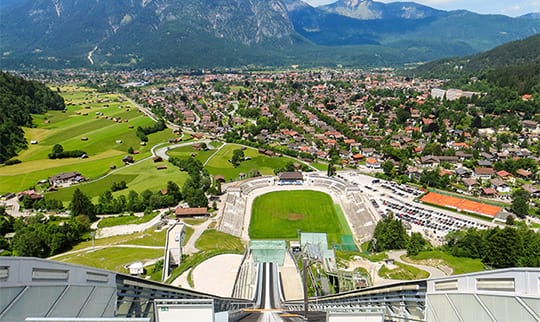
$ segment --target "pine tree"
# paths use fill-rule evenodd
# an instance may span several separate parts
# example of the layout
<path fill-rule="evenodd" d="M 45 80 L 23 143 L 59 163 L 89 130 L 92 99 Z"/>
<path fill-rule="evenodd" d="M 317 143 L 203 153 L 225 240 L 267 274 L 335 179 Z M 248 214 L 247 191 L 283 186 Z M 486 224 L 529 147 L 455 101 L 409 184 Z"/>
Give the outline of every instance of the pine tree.
<path fill-rule="evenodd" d="M 74 191 L 70 207 L 72 216 L 84 215 L 88 216 L 91 221 L 95 221 L 97 219 L 95 209 L 95 207 L 89 198 L 78 188 Z"/>

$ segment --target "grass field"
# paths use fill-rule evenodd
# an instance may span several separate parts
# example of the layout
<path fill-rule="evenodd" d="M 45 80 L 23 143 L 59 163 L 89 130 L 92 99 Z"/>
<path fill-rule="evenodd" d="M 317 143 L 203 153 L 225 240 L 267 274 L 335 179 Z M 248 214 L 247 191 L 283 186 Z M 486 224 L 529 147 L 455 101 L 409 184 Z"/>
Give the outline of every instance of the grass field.
<path fill-rule="evenodd" d="M 331 197 L 321 192 L 302 190 L 300 191 L 288 191 L 272 192 L 258 197 L 254 200 L 250 225 L 249 230 L 249 234 L 252 239 L 285 239 L 289 240 L 297 238 L 298 229 L 305 232 L 323 232 L 327 233 L 329 244 L 341 242 L 341 235 L 350 234 L 350 230 L 347 226 L 343 227 L 342 224 L 345 220 L 338 217 L 343 215 L 338 214 L 335 209 Z"/>
<path fill-rule="evenodd" d="M 216 151 L 214 149 L 205 151 L 199 151 L 193 148 L 192 145 L 187 145 L 189 146 L 185 146 L 173 149 L 168 150 L 167 153 L 170 157 L 177 157 L 181 159 L 185 159 L 190 157 L 193 155 L 195 158 L 203 163 Z"/>
<path fill-rule="evenodd" d="M 407 280 L 412 280 L 428 278 L 429 277 L 429 273 L 425 271 L 412 266 L 404 264 L 399 262 L 395 262 L 396 268 L 390 269 L 385 265 L 382 266 L 378 272 L 379 276 L 386 279 Z"/>
<path fill-rule="evenodd" d="M 232 144 L 227 144 L 220 149 L 208 162 L 206 167 L 211 175 L 223 175 L 226 181 L 235 180 L 239 179 L 240 172 L 248 175 L 253 171 L 258 171 L 264 175 L 274 175 L 274 169 L 283 167 L 289 162 L 294 160 L 287 157 L 269 157 L 258 153 L 258 150 L 251 148 L 245 148 L 244 153 L 245 157 L 249 157 L 250 159 L 241 162 L 239 166 L 235 168 L 229 161 L 232 157 L 234 150 L 242 148 L 240 145 Z"/>
<path fill-rule="evenodd" d="M 141 113 L 127 101 L 122 101 L 121 95 L 99 93 L 92 89 L 71 86 L 61 88 L 61 93 L 66 102 L 67 112 L 57 111 L 49 111 L 44 115 L 34 115 L 35 128 L 25 128 L 25 136 L 28 141 L 36 140 L 39 144 L 31 144 L 28 148 L 15 157 L 23 162 L 17 165 L 0 167 L 0 193 L 20 191 L 35 186 L 37 182 L 48 177 L 62 172 L 77 171 L 87 178 L 95 178 L 103 175 L 110 171 L 111 166 L 122 167 L 121 158 L 126 155 L 129 147 L 139 150 L 140 154 L 136 156 L 136 160 L 149 156 L 151 146 L 175 136 L 169 129 L 149 135 L 149 143 L 145 146 L 141 146 L 140 141 L 136 134 L 136 127 L 141 126 L 148 126 L 154 123 L 150 118 Z M 46 156 L 51 152 L 53 144 L 61 144 L 65 150 L 72 150 L 76 149 L 85 151 L 90 156 L 86 159 L 71 159 L 51 160 Z"/>
<path fill-rule="evenodd" d="M 79 252 L 63 254 L 54 258 L 54 260 L 112 270 L 125 273 L 128 271 L 123 266 L 141 260 L 146 260 L 155 259 L 163 256 L 163 249 L 151 249 L 132 247 L 117 247 L 121 245 L 152 246 L 165 247 L 166 228 L 160 231 L 156 231 L 152 228 L 142 232 L 99 239 L 95 239 L 94 244 L 96 247 L 105 246 L 109 246 L 108 248 L 92 250 L 88 249 L 93 245 L 90 240 L 82 242 L 74 247 L 73 251 L 87 249 Z"/>
<path fill-rule="evenodd" d="M 136 261 L 142 261 L 155 259 L 163 256 L 164 250 L 162 249 L 130 248 L 126 247 L 111 247 L 88 252 L 69 254 L 55 258 L 55 260 L 70 263 L 94 267 L 111 270 L 118 272 L 127 273 L 127 269 L 123 267 Z"/>
<path fill-rule="evenodd" d="M 206 230 L 200 237 L 196 242 L 196 248 L 203 250 L 211 250 L 218 249 L 230 251 L 237 251 L 241 252 L 245 250 L 245 248 L 240 239 L 231 235 L 214 230 Z"/>
<path fill-rule="evenodd" d="M 140 224 L 148 222 L 158 215 L 157 211 L 152 213 L 139 217 L 132 215 L 125 215 L 103 218 L 98 224 L 98 228 L 110 227 L 119 225 L 136 224 Z"/>
<path fill-rule="evenodd" d="M 457 257 L 451 255 L 440 251 L 422 251 L 418 255 L 411 257 L 414 263 L 425 264 L 429 265 L 433 260 L 440 260 L 441 264 L 452 268 L 454 275 L 467 273 L 481 271 L 485 269 L 483 264 L 480 259 L 476 259 Z"/>
<path fill-rule="evenodd" d="M 96 246 L 106 246 L 123 244 L 128 245 L 160 246 L 164 247 L 165 243 L 166 230 L 156 231 L 152 228 L 145 231 L 131 234 L 127 235 L 122 235 L 110 237 L 105 238 L 95 239 L 94 244 Z M 73 247 L 73 250 L 78 250 L 90 247 L 92 246 L 92 240 L 88 240 L 78 244 Z"/>

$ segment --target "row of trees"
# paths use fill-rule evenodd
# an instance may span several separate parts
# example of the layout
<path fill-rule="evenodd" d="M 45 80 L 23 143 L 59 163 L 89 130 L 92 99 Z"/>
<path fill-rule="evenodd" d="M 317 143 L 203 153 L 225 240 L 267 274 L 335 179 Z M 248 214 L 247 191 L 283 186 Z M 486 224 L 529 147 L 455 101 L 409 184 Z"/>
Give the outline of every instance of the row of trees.
<path fill-rule="evenodd" d="M 147 143 L 148 139 L 147 135 L 161 131 L 165 129 L 166 127 L 165 121 L 163 119 L 159 119 L 154 125 L 146 127 L 140 127 L 142 126 L 137 127 L 136 134 L 139 138 L 142 141 Z"/>
<path fill-rule="evenodd" d="M 86 152 L 85 152 L 81 150 L 77 150 L 65 151 L 62 145 L 58 144 L 55 144 L 52 149 L 51 153 L 48 154 L 48 158 L 51 159 L 73 158 L 77 158 L 86 155 Z"/>
<path fill-rule="evenodd" d="M 502 229 L 497 227 L 497 228 L 486 230 L 479 230 L 472 228 L 455 232 L 449 233 L 447 237 L 447 242 L 443 248 L 446 251 L 455 256 L 462 257 L 477 258 L 481 259 L 483 263 L 489 267 L 497 268 L 516 267 L 540 267 L 540 234 L 525 228 L 520 228 L 506 227 Z"/>
<path fill-rule="evenodd" d="M 115 198 L 110 190 L 109 190 L 101 194 L 100 195 L 94 211 L 98 214 L 115 214 L 125 212 L 141 212 L 156 209 L 176 206 L 182 199 L 182 195 L 177 184 L 171 181 L 170 180 L 167 184 L 166 192 L 145 190 L 140 194 L 133 190 L 130 190 L 127 196 L 123 195 L 116 197 Z"/>
<path fill-rule="evenodd" d="M 172 164 L 180 168 L 180 170 L 187 172 L 190 176 L 186 181 L 182 189 L 182 192 L 184 199 L 190 207 L 208 207 L 208 199 L 206 196 L 206 192 L 213 193 L 217 193 L 217 189 L 211 185 L 211 181 L 208 172 L 200 161 L 192 157 L 185 159 L 180 159 L 172 156 L 169 160 Z"/>
<path fill-rule="evenodd" d="M 127 196 L 123 195 L 114 198 L 111 190 L 108 190 L 99 195 L 98 203 L 94 204 L 80 189 L 76 189 L 73 194 L 72 200 L 70 206 L 71 214 L 75 216 L 82 214 L 87 215 L 93 222 L 96 218 L 97 214 L 115 214 L 125 212 L 139 212 L 148 211 L 161 208 L 176 206 L 182 199 L 182 194 L 177 184 L 169 180 L 166 187 L 166 191 L 151 191 L 147 189 L 140 194 L 135 191 L 130 190 Z"/>
<path fill-rule="evenodd" d="M 498 227 L 486 230 L 480 230 L 473 228 L 449 233 L 446 238 L 446 243 L 440 249 L 454 256 L 480 259 L 488 267 L 496 268 L 517 267 L 540 267 L 540 234 L 526 228 L 507 227 L 502 229 Z M 378 252 L 395 249 L 406 249 L 408 256 L 413 256 L 424 250 L 428 249 L 432 246 L 424 239 L 420 233 L 412 233 L 409 237 L 401 220 L 394 218 L 392 214 L 380 220 L 375 229 L 372 249 Z"/>

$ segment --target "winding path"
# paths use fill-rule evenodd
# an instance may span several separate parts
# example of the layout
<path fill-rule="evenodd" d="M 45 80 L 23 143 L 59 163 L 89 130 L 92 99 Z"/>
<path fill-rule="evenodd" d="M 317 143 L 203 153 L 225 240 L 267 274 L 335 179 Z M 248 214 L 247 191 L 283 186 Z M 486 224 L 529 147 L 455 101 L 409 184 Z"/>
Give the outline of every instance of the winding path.
<path fill-rule="evenodd" d="M 110 227 L 106 227 L 98 229 L 97 225 L 100 221 L 93 223 L 92 229 L 97 229 L 96 237 L 97 239 L 115 236 L 120 235 L 125 235 L 143 231 L 148 229 L 156 225 L 160 222 L 162 214 L 169 209 L 161 209 L 157 215 L 152 219 L 146 223 L 138 224 L 119 225 Z"/>
<path fill-rule="evenodd" d="M 211 221 L 209 219 L 204 222 L 198 225 L 188 225 L 184 223 L 184 225 L 185 225 L 194 229 L 193 233 L 190 237 L 188 241 L 183 247 L 183 252 L 190 255 L 199 252 L 199 249 L 195 247 L 196 242 L 208 227 L 210 225 Z"/>
<path fill-rule="evenodd" d="M 400 250 L 398 251 L 391 251 L 387 252 L 388 257 L 393 260 L 404 264 L 409 265 L 428 272 L 430 274 L 429 278 L 444 277 L 450 275 L 435 267 L 417 264 L 412 263 L 401 260 L 401 256 L 406 255 L 406 251 L 404 250 Z"/>

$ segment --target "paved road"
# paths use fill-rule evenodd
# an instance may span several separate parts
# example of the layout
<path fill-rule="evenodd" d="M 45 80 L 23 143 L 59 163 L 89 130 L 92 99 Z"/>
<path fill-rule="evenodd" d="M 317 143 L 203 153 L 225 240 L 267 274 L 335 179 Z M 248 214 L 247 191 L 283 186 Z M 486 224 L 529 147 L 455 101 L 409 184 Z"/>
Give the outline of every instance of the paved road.
<path fill-rule="evenodd" d="M 152 149 L 152 154 L 155 156 L 159 156 L 164 160 L 168 160 L 169 156 L 167 155 L 167 151 L 171 149 L 174 149 L 180 147 L 193 145 L 195 143 L 205 143 L 208 145 L 210 144 L 211 140 L 207 139 L 205 140 L 193 141 L 189 142 L 177 143 L 178 144 L 169 145 L 158 148 L 157 147 L 163 145 L 161 144 L 155 145 Z"/>
<path fill-rule="evenodd" d="M 393 251 L 387 252 L 389 258 L 401 263 L 415 267 L 428 272 L 430 274 L 429 278 L 440 277 L 444 277 L 450 275 L 435 267 L 431 266 L 422 265 L 405 262 L 401 260 L 401 256 L 405 255 L 407 251 L 403 250 L 398 250 L 400 251 Z"/>
<path fill-rule="evenodd" d="M 199 252 L 199 248 L 198 250 L 195 245 L 197 240 L 198 240 L 203 233 L 207 230 L 209 225 L 213 222 L 210 218 L 201 224 L 197 225 L 188 225 L 184 223 L 185 225 L 190 227 L 194 229 L 194 231 L 192 235 L 184 247 L 183 253 L 186 254 L 190 255 Z"/>
<path fill-rule="evenodd" d="M 96 235 L 96 239 L 103 238 L 120 235 L 125 235 L 143 231 L 155 226 L 160 222 L 162 214 L 169 209 L 161 209 L 159 213 L 151 220 L 145 223 L 139 224 L 120 225 L 111 227 L 106 227 L 98 229 Z M 92 228 L 96 230 L 98 222 L 94 223 Z"/>
<path fill-rule="evenodd" d="M 122 98 L 126 100 L 141 111 L 155 122 L 157 122 L 159 118 L 149 109 L 139 104 L 130 98 L 122 94 Z M 168 120 L 165 120 L 167 127 L 173 130 L 180 130 L 181 128 L 180 126 L 173 123 Z"/>
<path fill-rule="evenodd" d="M 18 217 L 27 216 L 29 213 L 29 211 L 20 211 L 20 206 L 17 198 L 15 197 L 14 197 L 2 203 L 2 205 L 6 207 L 6 212 L 13 217 Z"/>

